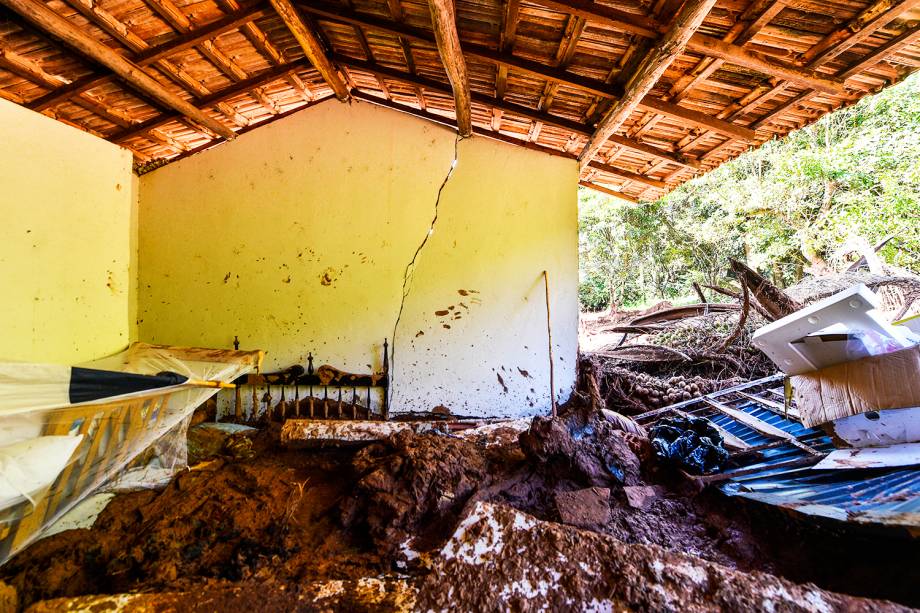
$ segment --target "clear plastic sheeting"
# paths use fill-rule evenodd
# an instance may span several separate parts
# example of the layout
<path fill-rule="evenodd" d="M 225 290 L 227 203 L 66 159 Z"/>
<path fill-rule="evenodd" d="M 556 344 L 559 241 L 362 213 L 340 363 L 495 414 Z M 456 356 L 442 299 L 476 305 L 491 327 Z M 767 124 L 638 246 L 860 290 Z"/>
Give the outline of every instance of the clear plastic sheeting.
<path fill-rule="evenodd" d="M 246 373 L 259 370 L 263 352 L 184 348 L 136 343 L 123 352 L 76 368 L 52 365 L 0 363 L 0 564 L 32 541 L 61 516 L 129 465 L 148 465 L 140 455 L 146 452 L 160 469 L 170 472 L 185 464 L 184 434 L 192 411 L 217 391 L 220 383 L 227 383 Z M 98 399 L 73 403 L 73 381 L 79 376 L 91 378 Z M 147 388 L 123 394 L 125 379 L 134 387 L 145 387 L 145 378 L 119 377 L 118 373 L 151 376 Z M 154 375 L 166 372 L 182 375 L 174 384 Z"/>

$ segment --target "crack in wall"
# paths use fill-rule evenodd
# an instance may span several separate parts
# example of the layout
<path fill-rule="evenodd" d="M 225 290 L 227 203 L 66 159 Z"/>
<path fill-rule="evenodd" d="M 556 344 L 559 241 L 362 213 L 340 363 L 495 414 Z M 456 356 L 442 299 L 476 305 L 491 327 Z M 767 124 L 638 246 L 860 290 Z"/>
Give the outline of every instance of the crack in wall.
<path fill-rule="evenodd" d="M 439 187 L 434 205 L 434 213 L 427 232 L 417 247 L 404 272 L 400 304 L 396 319 L 394 323 L 390 353 L 390 363 L 391 381 L 387 389 L 387 403 L 388 411 L 392 409 L 393 387 L 392 381 L 395 377 L 396 365 L 397 330 L 404 310 L 406 299 L 411 291 L 413 278 L 419 256 L 432 235 L 439 216 L 439 209 L 442 193 L 454 172 L 459 160 L 459 142 L 465 138 L 458 133 L 455 138 L 453 158 L 449 169 Z"/>

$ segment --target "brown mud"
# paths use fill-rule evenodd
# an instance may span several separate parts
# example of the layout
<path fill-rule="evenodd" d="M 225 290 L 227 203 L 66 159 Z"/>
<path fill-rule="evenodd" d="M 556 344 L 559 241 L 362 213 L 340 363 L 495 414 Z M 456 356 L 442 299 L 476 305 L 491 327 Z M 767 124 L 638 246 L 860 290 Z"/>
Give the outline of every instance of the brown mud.
<path fill-rule="evenodd" d="M 404 432 L 385 441 L 355 448 L 285 450 L 277 442 L 277 427 L 260 430 L 242 455 L 237 441 L 194 469 L 179 474 L 164 490 L 118 495 L 89 529 L 68 531 L 39 541 L 0 569 L 0 578 L 18 589 L 21 607 L 52 598 L 135 592 L 215 594 L 216 602 L 233 597 L 238 604 L 271 611 L 303 607 L 304 586 L 330 580 L 353 581 L 402 573 L 421 586 L 429 571 L 415 554 L 439 550 L 454 532 L 460 519 L 478 502 L 502 503 L 541 519 L 583 527 L 626 543 L 656 546 L 744 572 L 760 571 L 854 595 L 884 598 L 915 606 L 920 604 L 916 549 L 912 541 L 867 534 L 839 523 L 827 528 L 772 509 L 728 499 L 715 490 L 696 491 L 669 468 L 656 463 L 644 438 L 621 431 L 597 413 L 586 412 L 584 399 L 562 419 L 539 418 L 516 440 L 488 446 L 480 439 Z M 389 608 L 382 602 L 363 610 Z"/>

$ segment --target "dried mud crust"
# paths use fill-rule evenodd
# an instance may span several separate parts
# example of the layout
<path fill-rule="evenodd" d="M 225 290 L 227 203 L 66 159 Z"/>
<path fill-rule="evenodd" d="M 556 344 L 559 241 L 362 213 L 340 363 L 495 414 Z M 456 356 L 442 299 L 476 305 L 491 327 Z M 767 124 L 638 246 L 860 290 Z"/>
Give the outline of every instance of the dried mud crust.
<path fill-rule="evenodd" d="M 244 460 L 218 456 L 200 469 L 181 474 L 165 489 L 117 496 L 90 530 L 71 530 L 38 542 L 0 569 L 0 578 L 18 588 L 21 605 L 55 597 L 138 592 L 215 594 L 221 600 L 233 593 L 259 591 L 248 599 L 261 610 L 311 609 L 302 586 L 308 583 L 408 574 L 410 583 L 424 582 L 427 571 L 417 560 L 406 565 L 406 548 L 434 555 L 454 532 L 459 520 L 481 501 L 505 504 L 544 520 L 582 525 L 626 543 L 654 545 L 743 571 L 768 571 L 846 593 L 896 599 L 911 604 L 917 572 L 911 568 L 909 552 L 883 545 L 887 557 L 872 549 L 874 541 L 857 542 L 841 532 L 818 533 L 811 524 L 797 527 L 785 515 L 760 509 L 756 515 L 747 513 L 744 506 L 713 491 L 693 492 L 668 468 L 656 464 L 645 439 L 621 432 L 599 418 L 574 411 L 567 419 L 537 419 L 517 442 L 489 446 L 477 437 L 467 439 L 407 432 L 364 448 L 287 451 L 279 448 L 271 432 L 261 432 Z M 584 505 L 560 512 L 560 504 Z"/>

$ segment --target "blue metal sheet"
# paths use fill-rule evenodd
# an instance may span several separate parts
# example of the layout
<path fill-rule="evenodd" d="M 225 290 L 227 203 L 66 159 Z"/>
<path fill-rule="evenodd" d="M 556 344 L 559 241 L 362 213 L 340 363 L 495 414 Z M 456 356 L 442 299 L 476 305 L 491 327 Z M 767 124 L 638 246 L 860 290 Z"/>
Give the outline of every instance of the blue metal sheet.
<path fill-rule="evenodd" d="M 743 464 L 725 471 L 719 476 L 727 477 L 718 487 L 728 495 L 739 496 L 803 513 L 846 521 L 895 525 L 913 528 L 920 527 L 920 467 L 868 469 L 818 470 L 800 466 L 788 467 L 781 464 L 795 461 L 808 462 L 811 454 L 789 442 L 762 451 Z M 834 450 L 832 439 L 821 430 L 808 428 L 755 401 L 724 391 L 709 397 L 735 409 L 743 411 L 787 433 L 821 453 Z M 752 446 L 768 444 L 776 440 L 718 411 L 701 399 L 694 399 L 673 406 L 694 416 L 705 417 Z M 771 377 L 732 389 L 749 391 L 777 385 L 778 377 Z M 668 413 L 665 409 L 653 412 L 656 419 Z"/>

